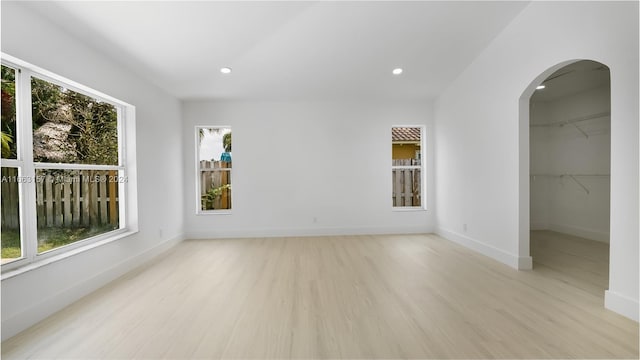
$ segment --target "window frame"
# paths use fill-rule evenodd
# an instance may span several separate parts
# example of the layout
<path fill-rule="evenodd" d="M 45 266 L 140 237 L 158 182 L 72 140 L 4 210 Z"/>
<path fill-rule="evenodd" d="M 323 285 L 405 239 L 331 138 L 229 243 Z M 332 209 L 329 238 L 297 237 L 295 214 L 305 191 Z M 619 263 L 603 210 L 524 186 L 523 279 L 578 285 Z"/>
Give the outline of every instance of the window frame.
<path fill-rule="evenodd" d="M 200 138 L 199 133 L 201 129 L 227 129 L 231 131 L 232 127 L 228 125 L 196 125 L 194 128 L 195 157 L 194 155 L 195 163 L 195 215 L 231 215 L 233 212 L 233 204 L 230 209 L 224 209 L 202 210 L 201 201 L 202 195 L 202 185 L 200 179 L 201 171 L 228 171 L 229 184 L 233 184 L 233 164 L 231 168 L 211 170 L 207 169 L 201 169 L 200 164 L 201 159 L 200 158 Z M 231 192 L 233 195 L 233 185 L 231 188 Z"/>
<path fill-rule="evenodd" d="M 20 227 L 19 225 L 22 257 L 1 265 L 2 279 L 8 278 L 28 270 L 71 256 L 100 245 L 122 238 L 138 231 L 137 222 L 137 202 L 135 160 L 135 145 L 128 146 L 129 140 L 135 140 L 135 107 L 129 104 L 98 91 L 2 52 L 0 60 L 1 64 L 15 70 L 16 104 L 16 159 L 1 159 L 2 167 L 18 167 L 18 177 L 26 181 L 18 183 Z M 79 164 L 36 162 L 33 157 L 33 136 L 31 86 L 31 77 L 49 82 L 75 92 L 115 106 L 117 113 L 118 151 L 118 164 L 114 165 Z M 119 225 L 117 229 L 93 236 L 40 253 L 38 253 L 36 186 L 36 170 L 110 170 L 117 171 L 119 177 L 124 177 L 127 181 L 118 181 L 118 215 Z M 129 139 L 129 132 L 133 133 L 133 138 Z"/>
<path fill-rule="evenodd" d="M 425 143 L 426 125 L 393 125 L 389 128 L 392 135 L 394 128 L 416 128 L 420 129 L 420 161 L 419 165 L 398 165 L 400 166 L 393 165 L 393 138 L 390 142 L 391 166 L 391 175 L 395 169 L 420 169 L 420 198 L 421 204 L 418 206 L 393 206 L 393 177 L 390 176 L 391 193 L 392 195 L 390 202 L 391 202 L 391 210 L 395 212 L 427 211 L 426 182 L 426 168 Z"/>

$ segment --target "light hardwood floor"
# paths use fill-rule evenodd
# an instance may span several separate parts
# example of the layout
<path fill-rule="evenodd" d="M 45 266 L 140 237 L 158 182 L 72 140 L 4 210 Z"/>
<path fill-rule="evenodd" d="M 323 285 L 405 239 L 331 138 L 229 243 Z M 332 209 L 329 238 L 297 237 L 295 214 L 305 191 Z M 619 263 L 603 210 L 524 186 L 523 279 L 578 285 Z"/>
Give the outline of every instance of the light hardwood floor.
<path fill-rule="evenodd" d="M 517 271 L 434 235 L 370 236 L 212 240 L 185 241 L 157 260 L 123 277 L 2 344 L 2 358 L 156 359 L 167 358 L 466 358 L 638 358 L 638 324 L 603 308 L 603 292 L 606 287 L 606 244 L 586 243 L 547 232 L 532 233 L 533 271 Z"/>

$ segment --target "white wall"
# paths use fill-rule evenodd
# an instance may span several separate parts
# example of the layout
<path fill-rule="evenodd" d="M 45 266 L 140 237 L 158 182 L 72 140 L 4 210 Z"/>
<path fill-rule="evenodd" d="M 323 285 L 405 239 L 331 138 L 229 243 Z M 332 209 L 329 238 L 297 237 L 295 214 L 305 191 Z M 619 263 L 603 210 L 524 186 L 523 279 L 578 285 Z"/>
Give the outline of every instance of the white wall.
<path fill-rule="evenodd" d="M 119 276 L 181 238 L 183 227 L 183 203 L 182 198 L 183 176 L 175 167 L 182 162 L 182 143 L 180 123 L 180 104 L 176 99 L 142 80 L 90 46 L 79 42 L 71 35 L 62 31 L 34 12 L 31 5 L 9 2 L 2 2 L 2 51 L 20 59 L 73 80 L 136 106 L 137 122 L 137 165 L 139 212 L 138 222 L 140 231 L 136 234 L 2 281 L 2 339 L 6 339 Z"/>
<path fill-rule="evenodd" d="M 410 103 L 390 104 L 368 103 L 258 102 L 231 102 L 191 101 L 183 104 L 183 127 L 185 187 L 185 224 L 189 238 L 317 235 L 322 234 L 361 234 L 429 232 L 433 227 L 432 181 L 428 181 L 427 204 L 430 211 L 393 212 L 391 204 L 391 125 L 425 125 L 427 145 L 427 176 L 431 176 L 432 144 L 431 109 L 430 105 Z M 231 125 L 233 134 L 233 215 L 195 215 L 196 204 L 195 179 L 195 125 Z"/>
<path fill-rule="evenodd" d="M 531 179 L 531 229 L 548 229 L 603 242 L 609 242 L 610 178 L 605 176 L 599 177 L 575 177 L 589 190 L 589 194 L 573 180 L 567 177 L 559 178 L 540 176 Z M 531 174 L 610 174 L 610 116 L 578 122 L 577 124 L 586 136 L 573 126 L 553 127 L 533 127 L 530 131 L 531 151 L 530 160 Z M 530 120 L 532 124 L 556 123 L 592 115 L 610 112 L 610 88 L 606 86 L 550 101 L 533 101 Z"/>
<path fill-rule="evenodd" d="M 483 52 L 436 101 L 434 110 L 436 150 L 435 171 L 438 233 L 515 267 L 525 268 L 529 264 L 529 98 L 534 88 L 555 70 L 573 60 L 591 59 L 609 66 L 611 73 L 611 181 L 610 286 L 605 295 L 606 307 L 638 320 L 638 168 L 639 162 L 638 139 L 638 2 L 532 2 Z M 462 231 L 466 222 L 467 232 Z"/>
<path fill-rule="evenodd" d="M 530 225 L 532 230 L 544 230 L 549 229 L 550 216 L 551 212 L 551 185 L 555 184 L 557 179 L 551 179 L 543 177 L 536 177 L 531 179 L 530 214 Z M 550 157 L 550 132 L 554 130 L 547 127 L 530 127 L 530 174 L 549 174 L 551 170 Z M 547 102 L 540 102 L 538 103 L 532 103 L 530 107 L 530 119 L 532 124 L 543 124 L 550 123 L 550 109 Z"/>

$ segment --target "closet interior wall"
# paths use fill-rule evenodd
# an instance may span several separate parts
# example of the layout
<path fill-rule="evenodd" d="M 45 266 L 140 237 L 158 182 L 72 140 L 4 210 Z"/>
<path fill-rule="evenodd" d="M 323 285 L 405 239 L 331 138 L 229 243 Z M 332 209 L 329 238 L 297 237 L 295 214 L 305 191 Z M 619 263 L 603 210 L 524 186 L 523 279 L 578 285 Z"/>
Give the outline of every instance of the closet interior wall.
<path fill-rule="evenodd" d="M 531 230 L 551 230 L 609 243 L 610 209 L 610 86 L 604 86 L 550 101 L 535 101 L 535 96 L 531 99 L 530 130 L 531 157 L 530 161 L 531 187 Z"/>

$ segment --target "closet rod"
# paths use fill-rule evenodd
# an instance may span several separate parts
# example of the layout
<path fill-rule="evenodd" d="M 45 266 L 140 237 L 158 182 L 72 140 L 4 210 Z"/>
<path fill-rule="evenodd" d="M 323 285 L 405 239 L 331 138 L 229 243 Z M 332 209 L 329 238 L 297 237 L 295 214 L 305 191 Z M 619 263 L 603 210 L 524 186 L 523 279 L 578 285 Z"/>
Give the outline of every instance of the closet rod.
<path fill-rule="evenodd" d="M 565 125 L 572 124 L 584 121 L 601 118 L 608 117 L 610 116 L 610 112 L 603 112 L 584 116 L 568 120 L 544 124 L 530 124 L 530 127 L 548 127 L 559 126 L 561 127 Z"/>

